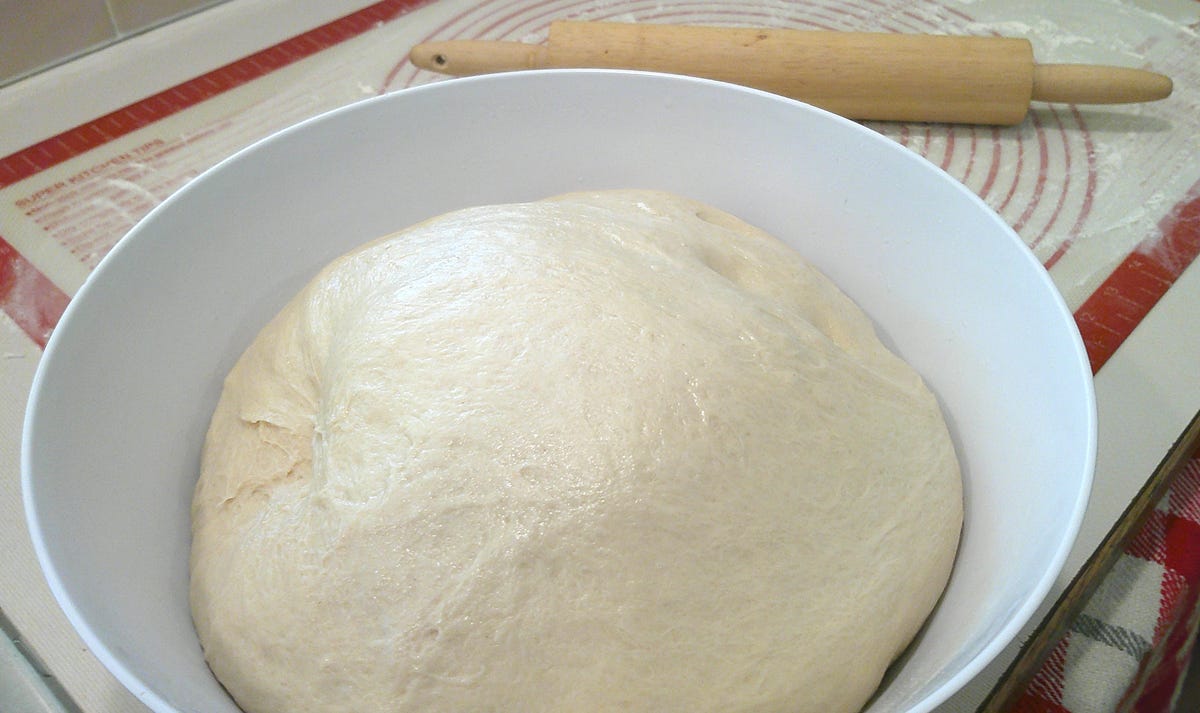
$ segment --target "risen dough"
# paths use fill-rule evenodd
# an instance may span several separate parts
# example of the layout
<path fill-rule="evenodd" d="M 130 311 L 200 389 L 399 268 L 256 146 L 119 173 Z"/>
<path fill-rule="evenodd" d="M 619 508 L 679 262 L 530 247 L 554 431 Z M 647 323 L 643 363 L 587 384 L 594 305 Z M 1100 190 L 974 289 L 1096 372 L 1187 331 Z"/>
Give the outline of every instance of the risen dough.
<path fill-rule="evenodd" d="M 711 207 L 662 193 L 622 191 L 571 195 L 529 204 L 475 208 L 449 214 L 360 248 L 329 265 L 263 330 L 229 375 L 210 428 L 194 500 L 191 599 L 196 627 L 213 671 L 246 711 L 509 711 L 852 711 L 862 706 L 935 604 L 950 572 L 961 523 L 961 479 L 939 406 L 914 371 L 880 345 L 866 316 L 783 243 Z"/>

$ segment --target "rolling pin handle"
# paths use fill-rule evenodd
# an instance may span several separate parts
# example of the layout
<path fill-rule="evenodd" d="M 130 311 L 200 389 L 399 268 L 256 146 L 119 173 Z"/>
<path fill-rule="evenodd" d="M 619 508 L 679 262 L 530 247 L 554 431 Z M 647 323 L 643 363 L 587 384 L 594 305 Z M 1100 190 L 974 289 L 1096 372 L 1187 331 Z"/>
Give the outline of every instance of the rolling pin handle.
<path fill-rule="evenodd" d="M 508 41 L 451 40 L 418 44 L 410 50 L 409 58 L 415 66 L 425 69 L 460 76 L 526 69 L 534 69 L 546 66 L 548 52 L 544 46 Z"/>
<path fill-rule="evenodd" d="M 1074 64 L 1047 64 L 1034 66 L 1032 100 L 1037 101 L 1073 103 L 1078 104 L 1113 104 L 1146 102 L 1164 99 L 1172 93 L 1173 85 L 1169 77 L 1149 71 L 1120 67 Z"/>

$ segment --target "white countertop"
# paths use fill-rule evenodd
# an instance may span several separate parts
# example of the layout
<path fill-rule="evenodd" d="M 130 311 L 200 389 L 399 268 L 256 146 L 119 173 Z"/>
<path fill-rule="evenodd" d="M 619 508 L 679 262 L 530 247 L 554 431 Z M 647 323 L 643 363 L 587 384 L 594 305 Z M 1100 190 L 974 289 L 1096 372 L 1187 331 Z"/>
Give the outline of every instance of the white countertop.
<path fill-rule="evenodd" d="M 232 0 L 0 90 L 0 156 L 7 155 L 353 11 L 365 3 L 341 1 L 318 4 Z M 1200 379 L 1196 379 L 1196 356 L 1200 354 L 1200 322 L 1194 315 L 1200 300 L 1200 267 L 1190 266 L 1095 376 L 1100 422 L 1096 488 L 1077 544 L 1042 613 L 1101 540 L 1200 406 Z M 6 314 L 0 316 L 0 530 L 0 609 L 77 706 L 90 713 L 145 710 L 134 695 L 124 690 L 87 651 L 56 606 L 38 570 L 23 523 L 18 480 L 19 443 L 23 406 L 41 350 Z M 390 28 L 354 41 L 370 56 L 361 60 L 369 69 L 360 80 L 345 76 L 345 58 L 336 58 L 336 73 L 305 59 L 272 81 L 314 81 L 311 100 L 289 104 L 293 111 L 313 113 L 381 90 L 381 71 L 391 64 L 383 47 L 399 58 L 411 44 L 437 33 L 468 32 L 472 2 L 442 0 L 389 23 Z M 1099 50 L 1082 46 L 1077 34 L 1064 32 L 1066 11 L 1036 2 L 949 2 L 953 11 L 986 18 L 1002 34 L 1041 34 L 1040 58 L 1064 62 Z M 1088 294 L 1085 282 L 1097 280 L 1159 216 L 1150 214 L 1112 221 L 1113 227 L 1088 236 L 1087 265 L 1064 265 L 1051 274 L 1075 308 Z M 1091 215 L 1113 210 L 1124 215 L 1147 205 L 1141 198 L 1121 209 L 1120 179 L 1103 173 L 1105 161 L 1123 161 L 1119 154 L 1136 145 L 1120 123 L 1101 113 L 1092 119 L 1090 138 L 1103 183 Z M 1148 0 L 1141 2 L 1109 0 L 1096 13 L 1137 15 L 1150 36 L 1159 22 L 1165 28 L 1182 28 L 1195 40 L 1200 5 L 1186 1 Z M 18 235 L 13 244 L 66 293 L 73 293 L 90 268 L 47 249 L 25 246 Z M 9 649 L 0 650 L 0 710 L 43 710 L 26 701 L 27 687 L 8 681 L 34 681 Z M 945 711 L 973 710 L 1017 652 L 1015 643 L 971 685 L 941 709 Z M 1195 110 L 1196 90 L 1180 87 L 1182 106 L 1147 111 L 1159 124 L 1138 123 L 1146 132 L 1170 131 L 1180 112 Z M 1179 137 L 1177 149 L 1198 175 L 1175 177 L 1190 186 L 1200 179 L 1196 137 Z M 920 150 L 919 136 L 892 136 Z M 197 111 L 222 112 L 219 102 L 211 101 Z M 228 122 L 247 114 L 228 110 Z M 0 234 L 8 237 L 14 226 L 6 223 Z"/>

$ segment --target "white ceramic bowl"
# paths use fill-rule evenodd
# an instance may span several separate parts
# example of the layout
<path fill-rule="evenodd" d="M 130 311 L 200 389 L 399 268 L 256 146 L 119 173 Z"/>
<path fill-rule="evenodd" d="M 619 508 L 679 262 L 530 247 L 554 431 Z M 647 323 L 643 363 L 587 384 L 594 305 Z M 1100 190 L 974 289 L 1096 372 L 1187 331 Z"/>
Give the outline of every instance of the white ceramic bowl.
<path fill-rule="evenodd" d="M 449 81 L 366 101 L 300 124 L 252 146 L 199 177 L 152 212 L 105 258 L 70 305 L 47 347 L 34 384 L 24 432 L 23 487 L 31 534 L 52 591 L 91 650 L 136 695 L 156 712 L 237 710 L 206 668 L 190 619 L 187 598 L 190 499 L 202 440 L 225 373 L 262 325 L 327 261 L 364 241 L 453 208 L 534 199 L 578 189 L 640 187 L 672 190 L 732 212 L 793 244 L 871 314 L 885 340 L 923 374 L 944 405 L 964 469 L 966 512 L 960 553 L 947 591 L 924 631 L 869 710 L 926 712 L 961 687 L 1008 643 L 1047 593 L 1075 537 L 1088 497 L 1095 450 L 1095 421 L 1090 369 L 1071 315 L 1040 265 L 1017 236 L 974 195 L 927 161 L 866 128 L 797 102 L 730 85 L 654 74 L 573 70 L 510 74 Z"/>

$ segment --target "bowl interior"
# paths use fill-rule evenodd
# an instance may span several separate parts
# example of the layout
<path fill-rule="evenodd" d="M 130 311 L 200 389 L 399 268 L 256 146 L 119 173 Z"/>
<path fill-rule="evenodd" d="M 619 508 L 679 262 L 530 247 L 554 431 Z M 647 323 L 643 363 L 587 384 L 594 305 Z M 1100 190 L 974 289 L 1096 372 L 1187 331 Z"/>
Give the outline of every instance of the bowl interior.
<path fill-rule="evenodd" d="M 918 156 L 857 124 L 776 96 L 702 80 L 629 72 L 561 70 L 453 80 L 374 99 L 311 120 L 252 146 L 203 175 L 152 212 L 104 259 L 67 310 L 41 361 L 26 419 L 22 480 L 32 536 L 53 592 L 92 651 L 155 711 L 237 711 L 204 663 L 187 608 L 189 503 L 204 433 L 227 370 L 264 323 L 327 261 L 362 242 L 439 213 L 471 205 L 536 199 L 572 190 L 637 187 L 671 190 L 728 210 L 791 243 L 871 314 L 885 340 L 923 374 L 945 407 L 964 470 L 966 511 L 963 541 L 949 588 L 915 646 L 874 701 L 871 711 L 928 710 L 962 686 L 1010 640 L 1045 595 L 1075 537 L 1089 491 L 1095 444 L 1095 420 L 1089 368 L 1072 317 L 1041 267 L 1013 232 L 964 187 Z"/>

